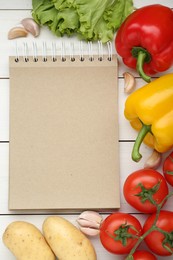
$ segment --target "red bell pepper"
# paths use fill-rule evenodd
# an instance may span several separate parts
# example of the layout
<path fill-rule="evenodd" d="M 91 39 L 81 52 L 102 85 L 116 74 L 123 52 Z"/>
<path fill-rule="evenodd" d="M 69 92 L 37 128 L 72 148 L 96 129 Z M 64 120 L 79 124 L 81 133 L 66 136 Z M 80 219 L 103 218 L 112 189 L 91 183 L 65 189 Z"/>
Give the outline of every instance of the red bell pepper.
<path fill-rule="evenodd" d="M 165 6 L 157 4 L 149 5 L 138 9 L 128 16 L 119 29 L 116 36 L 115 41 L 115 47 L 118 54 L 122 57 L 124 64 L 131 68 L 136 69 L 140 75 L 145 81 L 149 82 L 151 78 L 148 76 L 158 72 L 162 72 L 166 70 L 172 66 L 173 62 L 173 11 L 169 8 Z"/>

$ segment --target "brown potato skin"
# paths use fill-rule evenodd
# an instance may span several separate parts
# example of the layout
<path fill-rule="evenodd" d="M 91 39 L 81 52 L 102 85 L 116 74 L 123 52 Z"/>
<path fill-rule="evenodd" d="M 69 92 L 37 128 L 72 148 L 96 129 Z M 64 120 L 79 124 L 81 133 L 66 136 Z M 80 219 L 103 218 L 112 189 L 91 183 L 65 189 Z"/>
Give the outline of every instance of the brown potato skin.
<path fill-rule="evenodd" d="M 96 255 L 95 250 L 89 239 L 76 227 L 71 223 L 65 219 L 61 217 L 57 216 L 51 216 L 46 219 L 43 224 L 43 233 L 48 243 L 57 257 L 61 260 L 95 260 L 97 259 Z"/>
<path fill-rule="evenodd" d="M 13 254 L 18 260 L 54 260 L 56 259 L 54 254 L 39 229 L 32 224 L 24 221 L 15 221 L 8 225 L 4 233 L 2 238 L 4 243 L 6 246 Z"/>

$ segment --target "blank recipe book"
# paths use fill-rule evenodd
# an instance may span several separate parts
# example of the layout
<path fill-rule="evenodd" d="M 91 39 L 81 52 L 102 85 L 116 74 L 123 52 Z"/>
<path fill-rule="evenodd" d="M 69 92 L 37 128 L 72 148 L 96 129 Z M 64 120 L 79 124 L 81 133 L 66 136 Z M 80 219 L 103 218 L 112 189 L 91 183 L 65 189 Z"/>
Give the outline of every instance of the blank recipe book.
<path fill-rule="evenodd" d="M 118 208 L 120 203 L 119 194 L 119 168 L 118 135 L 117 64 L 117 59 L 115 55 L 99 57 L 95 55 L 91 57 L 87 55 L 72 58 L 60 56 L 55 57 L 49 56 L 44 57 L 40 56 L 36 57 L 21 55 L 17 57 L 10 56 L 9 64 L 10 70 L 10 150 L 9 169 L 10 173 L 9 186 L 9 210 L 34 209 L 40 210 L 42 209 L 63 211 L 80 211 L 85 209 L 106 210 Z"/>

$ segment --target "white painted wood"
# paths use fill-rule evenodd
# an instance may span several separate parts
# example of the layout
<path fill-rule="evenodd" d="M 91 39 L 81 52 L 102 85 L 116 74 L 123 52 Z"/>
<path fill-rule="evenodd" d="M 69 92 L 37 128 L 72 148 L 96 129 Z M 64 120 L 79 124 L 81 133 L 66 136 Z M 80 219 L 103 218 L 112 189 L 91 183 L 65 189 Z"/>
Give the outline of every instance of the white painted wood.
<path fill-rule="evenodd" d="M 16 1 L 12 0 L 7 1 L 1 0 L 0 1 L 0 9 L 9 9 L 13 10 L 22 9 L 31 9 L 32 7 L 32 0 L 14 0 Z"/>
<path fill-rule="evenodd" d="M 173 1 L 171 0 L 165 0 L 167 1 L 163 0 L 144 0 L 142 1 L 136 0 L 133 1 L 135 7 L 138 8 L 139 8 L 145 5 L 158 4 L 164 5 L 169 7 L 172 8 L 173 8 Z"/>
<path fill-rule="evenodd" d="M 9 141 L 9 80 L 3 79 L 1 79 L 0 82 L 0 119 L 1 117 L 0 124 L 0 141 Z"/>
<path fill-rule="evenodd" d="M 0 0 L 0 9 L 32 9 L 32 0 L 26 0 L 20 1 L 22 0 L 8 1 Z M 138 0 L 134 0 L 134 6 L 137 8 L 139 8 L 143 6 L 144 5 L 157 4 L 161 4 L 169 7 L 173 7 L 173 3 L 172 0 L 165 0 L 167 1 L 159 0 L 144 0 L 142 1 Z"/>
<path fill-rule="evenodd" d="M 9 66 L 8 59 L 9 55 L 15 55 L 14 48 L 14 40 L 10 41 L 7 39 L 9 30 L 14 26 L 18 25 L 23 18 L 27 17 L 31 17 L 32 0 L 18 0 L 8 1 L 0 0 L 0 142 L 0 222 L 0 259 L 7 260 L 13 260 L 14 257 L 3 244 L 1 237 L 7 225 L 13 221 L 22 220 L 30 222 L 37 226 L 41 231 L 42 224 L 44 220 L 48 215 L 57 214 L 56 212 L 45 212 L 29 211 L 31 212 L 20 211 L 16 212 L 12 211 L 8 211 L 8 193 L 9 171 L 9 144 L 1 141 L 9 141 Z M 143 167 L 145 161 L 152 151 L 144 145 L 141 146 L 141 150 L 143 157 L 139 163 L 136 163 L 131 160 L 131 153 L 133 142 L 129 141 L 135 139 L 136 133 L 130 126 L 128 121 L 124 117 L 123 113 L 124 109 L 124 104 L 127 97 L 124 92 L 124 83 L 123 74 L 125 71 L 129 71 L 136 77 L 137 89 L 146 83 L 138 77 L 137 73 L 124 66 L 120 57 L 119 57 L 119 96 L 118 100 L 119 110 L 119 137 L 120 141 L 119 145 L 120 153 L 120 176 L 121 198 L 121 208 L 117 211 L 130 213 L 133 214 L 143 223 L 147 216 L 139 213 L 127 204 L 123 196 L 123 184 L 125 180 L 130 173 Z M 39 38 L 35 39 L 30 35 L 26 38 L 17 39 L 18 44 L 22 45 L 25 40 L 31 48 L 32 42 L 36 40 L 37 44 L 40 46 L 45 39 L 48 43 L 48 53 L 51 53 L 50 48 L 52 41 L 60 42 L 62 39 L 67 45 L 69 40 L 66 38 L 61 39 L 54 36 L 45 26 L 41 31 Z M 107 252 L 102 246 L 98 238 L 99 237 L 91 239 L 96 249 L 98 260 L 123 260 L 125 256 L 115 256 Z M 152 4 L 161 4 L 173 8 L 173 0 L 146 0 L 142 1 L 138 0 L 134 0 L 134 4 L 136 8 L 140 8 L 142 6 Z M 64 217 L 76 225 L 76 219 L 79 214 L 65 214 Z M 167 210 L 172 210 L 173 198 L 170 198 L 164 207 Z M 77 44 L 77 38 L 71 38 L 70 40 Z M 158 260 L 162 260 L 166 257 L 157 257 Z M 94 44 L 94 52 L 97 53 L 97 50 Z M 172 68 L 166 72 L 173 72 L 173 68 Z M 104 219 L 107 215 L 106 214 L 102 214 Z M 157 169 L 162 173 L 162 168 Z M 172 256 L 165 259 L 171 260 Z M 157 74 L 156 77 L 165 74 Z M 142 244 L 142 248 L 146 248 L 146 246 Z M 104 49 L 104 53 L 106 54 L 106 49 Z M 75 54 L 78 54 L 77 49 Z M 168 187 L 172 190 L 172 187 Z M 114 48 L 114 53 L 116 53 Z"/>

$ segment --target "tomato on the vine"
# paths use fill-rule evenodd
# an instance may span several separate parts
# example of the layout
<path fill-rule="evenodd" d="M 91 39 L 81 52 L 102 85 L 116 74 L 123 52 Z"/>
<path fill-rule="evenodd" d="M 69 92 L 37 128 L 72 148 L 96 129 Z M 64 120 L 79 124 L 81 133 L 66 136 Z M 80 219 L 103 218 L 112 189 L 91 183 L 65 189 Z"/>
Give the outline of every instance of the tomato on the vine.
<path fill-rule="evenodd" d="M 133 260 L 157 260 L 156 256 L 149 252 L 144 250 L 138 250 L 140 251 L 136 251 L 133 255 Z"/>
<path fill-rule="evenodd" d="M 129 214 L 123 213 L 114 213 L 110 215 L 102 222 L 102 223 L 100 227 L 100 240 L 103 246 L 110 252 L 114 254 L 128 254 L 132 248 L 133 248 L 136 243 L 138 239 L 142 234 L 142 228 L 140 223 L 137 218 Z"/>
<path fill-rule="evenodd" d="M 141 169 L 130 174 L 127 178 L 124 184 L 123 190 L 124 196 L 127 202 L 137 210 L 144 213 L 151 213 L 156 212 L 157 209 L 156 204 L 158 205 L 168 194 L 168 187 L 167 183 L 165 179 L 158 171 L 151 169 Z"/>
<path fill-rule="evenodd" d="M 170 185 L 173 186 L 173 152 L 171 152 L 166 158 L 163 164 L 163 171 L 165 178 Z"/>
<path fill-rule="evenodd" d="M 148 234 L 145 239 L 146 244 L 147 244 L 151 251 L 158 255 L 165 256 L 167 256 L 173 254 L 173 212 L 169 211 L 160 211 L 160 213 L 157 221 L 155 230 Z M 153 213 L 152 215 L 148 217 L 144 224 L 143 230 L 144 234 L 146 232 L 152 227 L 156 217 L 156 213 Z"/>

